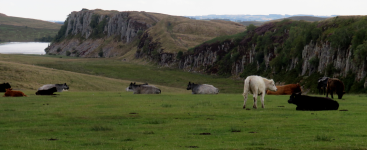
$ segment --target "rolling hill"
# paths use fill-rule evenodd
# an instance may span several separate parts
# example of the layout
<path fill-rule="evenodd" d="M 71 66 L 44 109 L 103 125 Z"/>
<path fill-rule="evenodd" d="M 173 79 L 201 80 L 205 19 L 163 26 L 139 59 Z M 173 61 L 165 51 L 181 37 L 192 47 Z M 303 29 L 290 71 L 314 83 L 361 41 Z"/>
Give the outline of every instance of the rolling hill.
<path fill-rule="evenodd" d="M 39 39 L 45 37 L 54 37 L 57 33 L 61 26 L 60 24 L 45 21 L 33 19 L 14 17 L 8 16 L 4 14 L 0 14 L 0 41 L 10 42 L 24 42 L 39 41 L 36 39 Z"/>

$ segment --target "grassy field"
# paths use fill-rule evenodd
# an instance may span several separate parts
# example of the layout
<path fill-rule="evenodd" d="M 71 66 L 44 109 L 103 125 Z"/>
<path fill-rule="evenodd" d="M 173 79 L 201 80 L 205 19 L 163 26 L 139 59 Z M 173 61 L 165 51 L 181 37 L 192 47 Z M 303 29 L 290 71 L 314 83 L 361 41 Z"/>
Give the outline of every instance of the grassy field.
<path fill-rule="evenodd" d="M 286 103 L 290 96 L 266 96 L 266 109 L 252 109 L 248 110 L 242 109 L 243 98 L 241 94 L 195 95 L 180 93 L 175 93 L 155 95 L 135 95 L 130 92 L 74 92 L 71 86 L 70 92 L 63 92 L 56 96 L 35 96 L 32 91 L 24 91 L 30 97 L 12 98 L 0 98 L 0 148 L 5 149 L 90 149 L 126 149 L 130 150 L 149 149 L 214 149 L 221 150 L 244 149 L 258 149 L 262 150 L 287 149 L 367 149 L 365 124 L 367 120 L 365 110 L 367 97 L 363 95 L 346 95 L 344 100 L 339 100 L 340 109 L 349 111 L 295 111 L 296 106 Z M 253 105 L 250 100 L 247 105 Z"/>
<path fill-rule="evenodd" d="M 243 80 L 234 80 L 227 78 L 223 78 L 212 76 L 186 72 L 180 70 L 164 68 L 157 68 L 156 66 L 148 65 L 141 65 L 125 62 L 118 59 L 96 58 L 79 58 L 73 57 L 57 56 L 43 55 L 45 56 L 36 55 L 32 56 L 28 55 L 0 55 L 0 62 L 15 62 L 19 64 L 25 64 L 45 67 L 68 71 L 94 75 L 117 79 L 125 80 L 153 84 L 182 89 L 186 89 L 188 82 L 191 82 L 203 84 L 211 84 L 219 88 L 221 93 L 240 93 L 243 89 Z M 40 78 L 39 82 L 43 82 Z M 58 75 L 62 77 L 62 74 Z M 163 89 L 162 92 L 166 92 Z"/>
<path fill-rule="evenodd" d="M 35 41 L 36 37 L 38 39 L 43 37 L 47 37 L 49 36 L 53 37 L 57 34 L 58 30 L 56 29 L 46 29 L 32 28 L 23 26 L 19 26 L 5 25 L 1 24 L 3 25 L 0 25 L 0 41 L 5 42 L 28 42 Z"/>
<path fill-rule="evenodd" d="M 33 28 L 46 29 L 50 29 L 57 30 L 58 31 L 61 27 L 63 25 L 55 23 L 41 20 L 27 18 L 13 17 L 12 16 L 0 15 L 0 21 L 2 25 L 7 25 L 23 27 L 28 26 L 26 27 Z"/>

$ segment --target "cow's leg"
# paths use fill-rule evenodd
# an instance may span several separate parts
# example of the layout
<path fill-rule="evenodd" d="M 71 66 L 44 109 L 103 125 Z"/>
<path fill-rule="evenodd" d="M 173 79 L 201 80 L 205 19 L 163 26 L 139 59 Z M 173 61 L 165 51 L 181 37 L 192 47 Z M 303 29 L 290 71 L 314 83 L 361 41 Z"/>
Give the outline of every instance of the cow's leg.
<path fill-rule="evenodd" d="M 331 98 L 333 99 L 333 91 L 330 91 Z"/>
<path fill-rule="evenodd" d="M 262 108 L 266 108 L 265 107 L 264 104 L 265 106 L 264 102 L 265 92 L 263 92 L 261 96 L 261 98 Z"/>
<path fill-rule="evenodd" d="M 243 95 L 244 99 L 243 109 L 245 109 L 246 105 L 246 103 L 248 96 L 248 90 L 244 90 L 244 91 Z"/>
<path fill-rule="evenodd" d="M 257 109 L 257 97 L 258 95 L 256 91 L 255 93 L 254 91 L 253 96 L 254 101 L 253 108 Z"/>

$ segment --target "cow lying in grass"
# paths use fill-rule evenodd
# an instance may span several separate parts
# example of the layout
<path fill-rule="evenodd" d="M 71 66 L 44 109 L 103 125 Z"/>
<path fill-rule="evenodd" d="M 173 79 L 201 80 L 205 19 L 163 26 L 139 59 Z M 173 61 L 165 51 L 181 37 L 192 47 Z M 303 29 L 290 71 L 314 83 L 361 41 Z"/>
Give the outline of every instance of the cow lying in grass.
<path fill-rule="evenodd" d="M 43 90 L 48 90 L 54 87 L 56 87 L 58 93 L 59 92 L 65 91 L 69 90 L 69 88 L 66 83 L 62 84 L 48 84 L 44 85 L 38 89 L 38 91 Z"/>
<path fill-rule="evenodd" d="M 277 90 L 276 92 L 268 90 L 267 89 L 267 94 L 270 95 L 291 95 L 293 93 L 301 92 L 301 87 L 298 83 L 296 84 L 291 84 L 280 86 L 276 86 Z"/>
<path fill-rule="evenodd" d="M 26 96 L 23 92 L 19 91 L 13 91 L 12 88 L 6 89 L 6 92 L 5 92 L 3 97 L 23 97 L 23 96 L 27 97 L 27 94 Z"/>
<path fill-rule="evenodd" d="M 133 90 L 133 94 L 160 94 L 161 92 L 162 91 L 158 88 L 154 86 L 150 85 L 138 85 L 135 83 L 131 83 L 130 82 L 129 89 L 132 89 Z"/>
<path fill-rule="evenodd" d="M 204 84 L 200 84 L 190 83 L 189 81 L 188 85 L 187 90 L 192 90 L 192 94 L 217 94 L 219 93 L 219 89 L 213 86 L 214 85 Z"/>
<path fill-rule="evenodd" d="M 277 91 L 277 89 L 273 80 L 271 78 L 271 80 L 258 76 L 249 76 L 245 79 L 244 84 L 244 93 L 243 91 L 244 101 L 243 108 L 245 109 L 248 93 L 253 94 L 254 102 L 253 108 L 256 108 L 257 110 L 257 96 L 260 95 L 261 95 L 262 108 L 264 108 L 264 99 L 266 91 L 266 90 Z"/>
<path fill-rule="evenodd" d="M 130 92 L 134 92 L 133 91 L 132 87 L 131 89 L 129 85 L 126 89 L 126 91 Z M 148 83 L 140 84 L 136 84 L 135 82 L 132 84 L 137 85 L 148 85 Z"/>
<path fill-rule="evenodd" d="M 6 89 L 12 88 L 11 87 L 9 83 L 5 83 L 5 82 L 2 84 L 0 84 L 0 92 L 6 92 Z"/>
<path fill-rule="evenodd" d="M 337 110 L 339 106 L 338 102 L 333 100 L 329 98 L 321 97 L 316 97 L 301 95 L 300 91 L 299 93 L 293 93 L 288 101 L 288 103 L 292 103 L 296 105 L 297 105 L 296 110 Z"/>
<path fill-rule="evenodd" d="M 39 95 L 57 95 L 53 93 L 56 92 L 57 92 L 57 88 L 56 87 L 52 87 L 52 88 L 45 90 L 39 90 L 34 94 Z"/>

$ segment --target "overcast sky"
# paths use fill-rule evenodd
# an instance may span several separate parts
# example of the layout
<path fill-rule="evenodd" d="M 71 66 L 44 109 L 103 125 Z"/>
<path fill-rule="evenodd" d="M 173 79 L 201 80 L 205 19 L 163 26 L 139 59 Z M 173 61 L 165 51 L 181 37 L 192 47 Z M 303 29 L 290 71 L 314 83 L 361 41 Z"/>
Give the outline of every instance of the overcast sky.
<path fill-rule="evenodd" d="M 99 8 L 105 10 L 132 11 L 140 11 L 153 12 L 179 16 L 193 16 L 215 14 L 219 15 L 230 14 L 234 15 L 239 14 L 264 15 L 273 14 L 288 14 L 292 15 L 296 14 L 325 15 L 367 15 L 367 0 L 0 0 L 0 13 L 3 13 L 9 16 L 13 16 L 27 18 L 31 18 L 43 20 L 53 20 L 64 21 L 68 15 L 73 11 L 80 11 L 82 8 L 93 9 Z"/>

